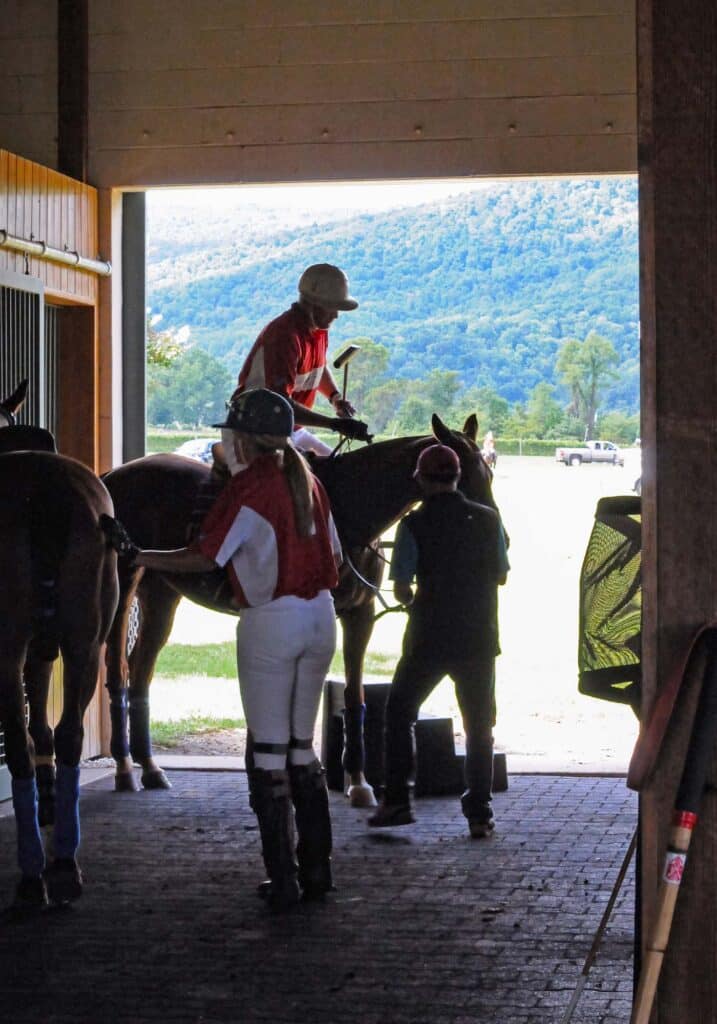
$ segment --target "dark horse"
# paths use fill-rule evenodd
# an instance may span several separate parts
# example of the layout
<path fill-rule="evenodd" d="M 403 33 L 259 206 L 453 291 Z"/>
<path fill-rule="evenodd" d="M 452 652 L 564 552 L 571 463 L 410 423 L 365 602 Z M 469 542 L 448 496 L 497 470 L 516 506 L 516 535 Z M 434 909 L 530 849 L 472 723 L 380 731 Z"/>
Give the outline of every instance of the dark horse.
<path fill-rule="evenodd" d="M 115 552 L 109 548 L 99 522 L 101 514 L 112 515 L 114 506 L 102 482 L 80 462 L 55 454 L 51 434 L 33 427 L 14 426 L 14 415 L 24 399 L 26 388 L 22 385 L 0 407 L 0 479 L 0 622 L 0 719 L 12 785 L 21 878 L 16 891 L 16 904 L 43 905 L 49 898 L 62 903 L 80 896 L 82 880 L 75 856 L 79 845 L 79 767 L 83 737 L 83 715 L 97 685 L 101 649 L 117 607 L 118 589 Z M 63 712 L 53 734 L 45 716 L 52 664 L 60 652 L 63 663 Z M 39 819 L 35 770 L 48 798 L 54 788 L 54 860 L 46 869 L 40 826 L 52 820 L 51 800 L 44 800 L 44 820 Z M 30 709 L 30 735 L 26 726 L 23 680 Z M 56 754 L 56 777 L 52 761 L 53 743 Z"/>
<path fill-rule="evenodd" d="M 345 745 L 344 766 L 351 782 L 348 794 L 354 806 L 371 806 L 376 800 L 363 775 L 362 683 L 363 661 L 373 626 L 375 591 L 365 583 L 377 584 L 381 580 L 382 560 L 375 542 L 420 496 L 413 475 L 419 450 L 439 440 L 458 451 L 462 469 L 460 487 L 468 497 L 494 507 L 490 472 L 475 442 L 477 423 L 475 415 L 468 418 L 462 432 L 451 430 L 436 416 L 432 419 L 433 435 L 384 441 L 340 455 L 317 459 L 312 467 L 326 487 L 347 558 L 334 597 L 342 627 L 346 680 Z M 158 654 L 168 638 L 181 595 L 219 611 L 237 614 L 230 604 L 223 571 L 206 576 L 166 575 L 129 568 L 120 561 L 120 603 L 108 642 L 107 675 L 112 721 L 112 754 L 117 764 L 116 788 L 133 790 L 132 761 L 140 763 L 145 788 L 165 788 L 170 784 L 153 759 L 150 739 L 148 691 Z M 187 544 L 187 529 L 203 487 L 209 487 L 210 467 L 177 455 L 153 455 L 126 464 L 103 477 L 119 518 L 140 548 L 174 549 Z M 138 637 L 128 658 L 126 653 L 130 609 L 136 595 L 141 610 Z"/>

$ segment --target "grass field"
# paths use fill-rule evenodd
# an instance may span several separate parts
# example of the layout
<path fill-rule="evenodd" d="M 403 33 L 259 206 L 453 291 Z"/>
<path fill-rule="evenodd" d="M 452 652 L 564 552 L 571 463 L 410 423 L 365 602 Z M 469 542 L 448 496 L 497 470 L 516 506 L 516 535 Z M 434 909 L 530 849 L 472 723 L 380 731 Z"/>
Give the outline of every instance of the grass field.
<path fill-rule="evenodd" d="M 586 698 L 577 693 L 578 585 L 580 569 L 599 497 L 630 492 L 627 472 L 613 466 L 564 467 L 545 457 L 502 456 L 498 463 L 493 489 L 511 539 L 511 574 L 500 594 L 501 657 L 497 661 L 498 722 L 495 741 L 515 765 L 526 759 L 547 769 L 564 767 L 618 772 L 625 770 L 637 732 L 637 723 L 629 709 Z M 182 602 L 169 646 L 164 651 L 152 689 L 152 718 L 165 720 L 193 716 L 240 720 L 243 716 L 233 669 L 234 620 Z M 405 617 L 393 614 L 384 616 L 376 625 L 367 662 L 367 676 L 390 676 L 400 648 Z M 425 705 L 426 712 L 453 715 L 460 743 L 460 721 L 450 681 L 444 680 Z M 340 676 L 341 660 L 338 654 L 331 672 Z M 194 652 L 179 648 L 190 636 Z M 193 668 L 185 673 L 188 655 L 193 659 Z"/>

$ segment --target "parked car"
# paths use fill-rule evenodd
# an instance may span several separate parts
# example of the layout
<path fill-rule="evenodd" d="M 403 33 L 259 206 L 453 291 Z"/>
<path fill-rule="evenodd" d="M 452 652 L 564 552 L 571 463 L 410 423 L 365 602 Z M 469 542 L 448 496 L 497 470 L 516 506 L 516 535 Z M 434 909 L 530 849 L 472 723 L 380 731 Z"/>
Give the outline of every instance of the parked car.
<path fill-rule="evenodd" d="M 185 442 L 175 449 L 175 453 L 209 464 L 213 462 L 212 447 L 216 440 L 211 438 L 196 438 Z"/>
<path fill-rule="evenodd" d="M 605 462 L 617 465 L 623 465 L 623 456 L 618 446 L 611 442 L 590 440 L 583 446 L 571 448 L 567 447 L 557 447 L 555 453 L 555 460 L 569 466 L 578 466 L 584 463 L 590 463 Z"/>
<path fill-rule="evenodd" d="M 627 484 L 632 492 L 641 497 L 641 477 L 642 473 L 641 462 L 641 448 L 637 446 L 624 450 L 623 454 L 624 458 L 624 467 Z"/>

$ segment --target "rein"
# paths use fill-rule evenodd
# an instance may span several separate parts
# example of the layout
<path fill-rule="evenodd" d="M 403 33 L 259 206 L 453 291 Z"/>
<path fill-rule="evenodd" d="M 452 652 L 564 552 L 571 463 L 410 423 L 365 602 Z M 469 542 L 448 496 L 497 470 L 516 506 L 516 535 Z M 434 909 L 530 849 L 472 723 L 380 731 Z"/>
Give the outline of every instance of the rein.
<path fill-rule="evenodd" d="M 372 583 L 368 580 L 360 573 L 347 553 L 344 553 L 344 559 L 350 569 L 359 582 L 373 592 L 375 596 L 383 606 L 383 610 L 373 616 L 373 621 L 375 622 L 386 614 L 391 612 L 406 611 L 405 606 L 400 604 L 393 605 L 389 605 L 378 586 Z M 384 555 L 379 555 L 383 560 L 387 561 Z"/>

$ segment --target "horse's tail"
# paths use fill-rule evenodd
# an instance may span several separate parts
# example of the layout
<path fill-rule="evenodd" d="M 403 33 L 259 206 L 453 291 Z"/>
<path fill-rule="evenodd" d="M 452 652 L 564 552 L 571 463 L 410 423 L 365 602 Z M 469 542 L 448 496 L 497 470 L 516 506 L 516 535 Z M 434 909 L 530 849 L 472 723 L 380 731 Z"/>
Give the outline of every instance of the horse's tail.
<path fill-rule="evenodd" d="M 58 614 L 58 583 L 61 563 L 68 549 L 72 517 L 73 497 L 65 474 L 60 471 L 60 465 L 48 464 L 43 470 L 37 494 L 28 503 L 28 526 L 30 542 L 34 617 L 36 621 L 35 635 L 41 656 L 47 660 L 53 660 L 57 657 L 59 641 Z"/>

